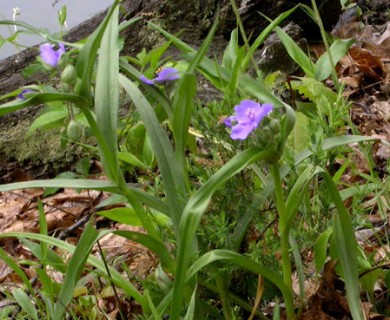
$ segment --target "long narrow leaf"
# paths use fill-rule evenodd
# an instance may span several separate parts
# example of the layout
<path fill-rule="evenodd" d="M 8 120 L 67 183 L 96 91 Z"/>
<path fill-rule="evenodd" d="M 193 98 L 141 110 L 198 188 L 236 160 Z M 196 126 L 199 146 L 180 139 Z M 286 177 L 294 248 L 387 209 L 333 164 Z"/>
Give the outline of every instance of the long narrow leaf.
<path fill-rule="evenodd" d="M 182 166 L 182 171 L 184 171 L 185 165 L 184 153 L 188 137 L 188 130 L 194 105 L 194 98 L 196 94 L 196 80 L 194 72 L 205 56 L 210 46 L 218 24 L 218 19 L 216 19 L 206 38 L 203 42 L 189 66 L 186 73 L 179 82 L 179 86 L 174 98 L 173 105 L 173 112 L 172 127 L 175 138 L 177 159 Z"/>
<path fill-rule="evenodd" d="M 165 202 L 154 196 L 138 188 L 130 187 L 131 190 L 140 202 L 170 217 L 170 214 L 169 207 Z"/>
<path fill-rule="evenodd" d="M 333 181 L 332 177 L 327 172 L 321 172 L 328 190 L 337 209 L 338 214 L 334 222 L 334 231 L 333 233 L 337 244 L 338 258 L 340 262 L 345 283 L 348 303 L 349 305 L 350 311 L 354 320 L 364 320 L 365 318 L 362 304 L 360 298 L 359 278 L 357 254 L 357 244 L 350 217 L 342 201 L 336 186 Z"/>
<path fill-rule="evenodd" d="M 332 69 L 336 66 L 332 66 L 330 61 L 329 54 L 331 55 L 334 63 L 337 64 L 339 60 L 347 54 L 349 48 L 353 43 L 355 39 L 336 39 L 330 47 L 330 53 L 326 52 L 319 58 L 315 66 L 315 77 L 317 81 L 322 81 L 328 78 L 332 74 Z"/>
<path fill-rule="evenodd" d="M 276 27 L 275 29 L 278 35 L 287 51 L 289 55 L 302 69 L 308 77 L 314 77 L 315 71 L 315 65 L 311 60 L 303 51 L 293 39 L 283 30 L 279 27 Z"/>
<path fill-rule="evenodd" d="M 28 30 L 32 33 L 42 37 L 43 38 L 47 40 L 49 40 L 53 42 L 54 42 L 58 41 L 52 37 L 51 36 L 50 34 L 42 31 L 27 23 L 21 21 L 7 20 L 0 20 L 0 25 L 12 25 L 22 27 Z"/>
<path fill-rule="evenodd" d="M 155 153 L 163 181 L 168 203 L 171 213 L 170 215 L 173 221 L 174 230 L 177 230 L 182 210 L 184 206 L 183 200 L 187 194 L 187 189 L 183 173 L 179 170 L 180 166 L 177 160 L 171 144 L 166 133 L 161 126 L 152 107 L 134 83 L 125 77 L 121 75 L 119 77 L 121 85 L 129 95 L 134 103 L 140 115 L 145 126 Z"/>
<path fill-rule="evenodd" d="M 288 214 L 286 221 L 286 232 L 288 232 L 291 227 L 299 206 L 301 203 L 305 194 L 304 190 L 305 190 L 314 176 L 318 173 L 318 169 L 316 170 L 309 165 L 299 176 L 294 185 L 291 189 L 289 193 L 288 197 L 286 201 L 286 211 Z"/>
<path fill-rule="evenodd" d="M 89 104 L 91 97 L 91 87 L 92 75 L 96 57 L 104 32 L 111 17 L 119 3 L 119 0 L 115 0 L 106 17 L 93 34 L 89 36 L 87 41 L 80 51 L 78 60 L 76 66 L 76 70 L 77 76 L 79 80 L 76 86 L 76 92 L 83 96 L 87 99 Z"/>
<path fill-rule="evenodd" d="M 193 113 L 194 103 L 194 99 L 196 92 L 196 79 L 194 74 L 189 73 L 185 73 L 180 81 L 173 103 L 173 111 L 172 128 L 175 139 L 176 152 L 177 158 L 181 165 L 181 170 L 185 172 L 185 159 L 184 159 L 188 136 L 188 130 L 192 113 Z"/>
<path fill-rule="evenodd" d="M 77 246 L 71 259 L 69 263 L 61 289 L 59 293 L 58 300 L 55 305 L 54 310 L 54 320 L 62 320 L 65 309 L 73 297 L 73 293 L 82 271 L 86 263 L 91 250 L 98 238 L 98 232 L 88 223 L 82 234 L 80 238 Z"/>
<path fill-rule="evenodd" d="M 19 99 L 14 100 L 1 105 L 0 106 L 0 116 L 4 115 L 8 113 L 16 111 L 20 109 L 33 106 L 55 101 L 68 102 L 75 104 L 77 106 L 86 105 L 87 101 L 86 99 L 79 95 L 67 93 L 68 94 L 60 93 L 38 93 L 25 100 Z"/>
<path fill-rule="evenodd" d="M 275 19 L 263 30 L 250 47 L 247 54 L 246 55 L 243 62 L 243 69 L 246 70 L 253 56 L 253 55 L 258 48 L 265 40 L 269 34 L 273 31 L 275 27 L 282 23 L 290 14 L 296 10 L 297 6 L 296 6 L 291 9 L 282 13 Z"/>
<path fill-rule="evenodd" d="M 34 305 L 31 301 L 27 294 L 22 290 L 22 289 L 18 288 L 12 291 L 12 293 L 16 301 L 29 316 L 30 318 L 34 320 L 38 320 L 38 314 L 36 309 Z"/>
<path fill-rule="evenodd" d="M 90 189 L 102 191 L 113 192 L 118 192 L 118 188 L 108 181 L 97 180 L 83 179 L 52 179 L 50 180 L 37 180 L 22 182 L 13 183 L 0 185 L 0 192 L 9 191 L 18 189 L 31 188 L 63 188 L 86 189 Z"/>
<path fill-rule="evenodd" d="M 100 46 L 98 63 L 96 81 L 95 99 L 96 121 L 99 129 L 102 134 L 106 144 L 108 146 L 108 150 L 101 149 L 101 159 L 108 176 L 115 182 L 119 182 L 119 168 L 117 150 L 117 121 L 119 105 L 119 87 L 118 80 L 119 66 L 118 9 L 116 5 L 111 17 L 107 24 Z"/>
<path fill-rule="evenodd" d="M 46 254 L 42 248 L 43 246 L 47 247 L 47 244 L 43 242 L 39 245 L 26 239 L 21 239 L 20 241 L 30 250 L 35 257 L 37 257 L 42 264 L 51 266 L 54 269 L 62 273 L 66 273 L 66 266 L 63 260 L 52 250 L 47 249 L 47 250 Z"/>
<path fill-rule="evenodd" d="M 186 314 L 183 320 L 193 320 L 195 312 L 195 308 L 196 294 L 196 288 L 195 288 L 191 296 L 190 303 L 189 302 L 189 307 L 187 309 Z"/>
<path fill-rule="evenodd" d="M 0 246 L 0 258 L 6 263 L 9 268 L 11 268 L 22 281 L 27 288 L 32 294 L 34 291 L 34 289 L 31 284 L 28 278 L 19 265 L 10 257 L 8 255 Z"/>
<path fill-rule="evenodd" d="M 224 52 L 222 59 L 222 65 L 223 67 L 228 69 L 232 69 L 236 60 L 237 56 L 237 51 L 239 50 L 238 41 L 238 30 L 236 27 L 231 33 L 230 39 L 228 44 Z"/>

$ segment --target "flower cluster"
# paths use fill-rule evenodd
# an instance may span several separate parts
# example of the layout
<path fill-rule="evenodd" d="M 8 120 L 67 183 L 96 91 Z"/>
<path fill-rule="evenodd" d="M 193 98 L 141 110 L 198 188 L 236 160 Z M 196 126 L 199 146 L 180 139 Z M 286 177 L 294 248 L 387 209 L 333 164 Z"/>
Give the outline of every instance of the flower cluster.
<path fill-rule="evenodd" d="M 246 139 L 251 132 L 258 127 L 259 123 L 273 110 L 273 105 L 268 103 L 261 105 L 255 101 L 249 100 L 244 100 L 238 105 L 234 107 L 235 115 L 229 117 L 225 119 L 224 123 L 227 127 L 231 128 L 231 138 L 234 140 L 242 140 Z"/>
<path fill-rule="evenodd" d="M 59 49 L 57 50 L 54 49 L 52 44 L 48 43 L 46 43 L 40 46 L 40 56 L 43 62 L 53 68 L 56 68 L 59 62 L 61 57 L 65 52 L 65 48 L 63 43 L 59 43 Z"/>
<path fill-rule="evenodd" d="M 159 85 L 164 84 L 167 82 L 173 81 L 179 79 L 180 77 L 178 70 L 174 68 L 170 67 L 168 68 L 163 68 L 159 71 L 156 74 L 155 78 L 153 79 L 149 79 L 147 78 L 143 75 L 140 76 L 140 80 L 144 83 L 149 85 L 153 85 L 157 84 Z"/>

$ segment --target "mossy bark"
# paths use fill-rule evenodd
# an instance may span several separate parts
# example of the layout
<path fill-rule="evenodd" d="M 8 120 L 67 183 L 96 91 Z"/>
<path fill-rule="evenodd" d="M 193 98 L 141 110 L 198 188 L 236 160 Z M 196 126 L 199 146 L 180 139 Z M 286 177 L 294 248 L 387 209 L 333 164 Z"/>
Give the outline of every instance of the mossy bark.
<path fill-rule="evenodd" d="M 124 20 L 139 16 L 143 18 L 121 33 L 125 43 L 123 51 L 123 55 L 134 55 L 144 48 L 149 49 L 162 43 L 165 39 L 147 24 L 147 20 L 151 20 L 173 34 L 180 33 L 180 39 L 195 47 L 201 44 L 215 18 L 217 12 L 219 12 L 220 23 L 211 50 L 216 56 L 220 56 L 226 46 L 231 32 L 237 26 L 235 14 L 232 9 L 231 0 L 123 0 L 120 19 Z M 32 160 L 34 164 L 62 161 L 66 157 L 59 149 L 57 158 L 45 152 L 44 146 L 48 138 L 45 134 L 35 138 L 35 154 L 12 147 L 25 145 L 23 133 L 32 121 L 35 113 L 36 108 L 28 111 L 22 111 L 17 114 L 0 118 L 0 149 L 0 153 L 4 159 L 16 159 L 20 161 Z M 235 0 L 247 34 L 253 38 L 262 31 L 269 22 L 259 14 L 259 12 L 273 19 L 284 11 L 301 2 L 310 5 L 311 0 L 298 1 L 294 0 L 283 0 L 279 1 L 271 0 Z M 37 74 L 32 78 L 24 78 L 21 71 L 35 60 L 38 53 L 37 45 L 0 62 L 0 95 L 7 93 L 32 83 L 47 81 L 47 75 Z M 75 42 L 84 38 L 93 32 L 103 19 L 106 12 L 102 12 L 71 30 L 63 39 L 69 42 Z M 316 0 L 321 12 L 324 16 L 325 25 L 329 27 L 333 24 L 340 4 L 339 0 Z M 304 24 L 303 28 L 313 23 L 302 11 L 298 11 L 291 18 Z M 51 145 L 59 145 L 60 134 L 56 134 L 56 141 L 50 141 Z M 332 9 L 332 15 L 324 14 L 328 7 Z M 49 135 L 51 140 L 55 135 Z M 7 134 L 12 132 L 12 137 Z M 49 150 L 54 150 L 51 146 Z"/>
<path fill-rule="evenodd" d="M 144 18 L 123 32 L 122 35 L 125 41 L 124 54 L 133 54 L 139 52 L 143 47 L 150 48 L 163 39 L 147 25 L 146 21 L 151 20 L 159 24 L 167 30 L 173 33 L 181 32 L 180 37 L 191 44 L 196 45 L 200 43 L 207 33 L 219 8 L 220 22 L 217 35 L 223 35 L 227 41 L 231 32 L 236 26 L 236 18 L 231 5 L 231 0 L 126 0 L 122 2 L 121 20 L 129 19 L 138 16 Z M 300 3 L 311 6 L 311 0 L 283 0 L 279 1 L 271 0 L 235 0 L 237 6 L 247 34 L 252 36 L 252 39 L 264 29 L 268 22 L 259 12 L 272 19 L 284 11 Z M 46 75 L 37 75 L 32 79 L 26 79 L 21 76 L 21 71 L 36 58 L 38 51 L 37 46 L 0 61 L 0 95 L 37 81 L 45 81 Z M 71 30 L 63 39 L 69 42 L 74 42 L 84 38 L 94 31 L 105 16 L 106 11 L 100 13 Z M 341 9 L 339 0 L 316 0 L 326 28 L 330 29 L 336 22 Z M 316 31 L 312 21 L 302 10 L 298 9 L 290 18 L 300 24 L 307 36 L 311 37 Z"/>

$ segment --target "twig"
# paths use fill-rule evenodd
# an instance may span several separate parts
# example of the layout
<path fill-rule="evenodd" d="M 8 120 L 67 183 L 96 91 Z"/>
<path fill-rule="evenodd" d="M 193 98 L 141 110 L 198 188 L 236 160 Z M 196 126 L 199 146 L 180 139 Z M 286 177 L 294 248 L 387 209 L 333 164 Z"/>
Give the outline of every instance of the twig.
<path fill-rule="evenodd" d="M 111 286 L 113 290 L 117 306 L 122 320 L 124 320 L 126 319 L 123 313 L 122 308 L 120 302 L 119 296 L 116 289 L 114 282 L 112 280 L 111 274 L 106 260 L 102 249 L 100 243 L 99 239 L 97 242 L 98 250 L 102 258 L 103 263 L 106 269 L 107 275 L 109 279 Z"/>

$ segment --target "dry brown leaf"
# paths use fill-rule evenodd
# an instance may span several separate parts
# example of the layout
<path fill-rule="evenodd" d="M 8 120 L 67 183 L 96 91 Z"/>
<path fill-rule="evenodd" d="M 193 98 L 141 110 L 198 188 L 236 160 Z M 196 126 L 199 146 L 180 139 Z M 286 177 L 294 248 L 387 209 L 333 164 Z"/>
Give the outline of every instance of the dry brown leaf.
<path fill-rule="evenodd" d="M 354 65 L 364 74 L 369 77 L 373 78 L 378 81 L 383 81 L 383 76 L 382 63 L 379 57 L 375 56 L 368 50 L 356 46 L 349 48 L 349 55 L 353 61 Z"/>
<path fill-rule="evenodd" d="M 3 192 L 0 201 L 0 212 L 2 212 L 2 216 L 0 216 L 0 232 L 37 232 L 39 228 L 38 219 L 38 210 L 36 201 L 43 193 L 43 189 L 28 189 L 11 192 Z M 85 211 L 92 208 L 95 200 L 98 199 L 101 193 L 97 191 L 87 191 L 77 192 L 73 189 L 64 189 L 62 193 L 43 199 L 44 208 L 49 231 L 67 228 L 76 222 Z"/>
<path fill-rule="evenodd" d="M 361 83 L 362 78 L 361 76 L 356 74 L 357 75 L 341 77 L 339 78 L 339 82 L 351 87 L 355 89 L 359 88 Z"/>

